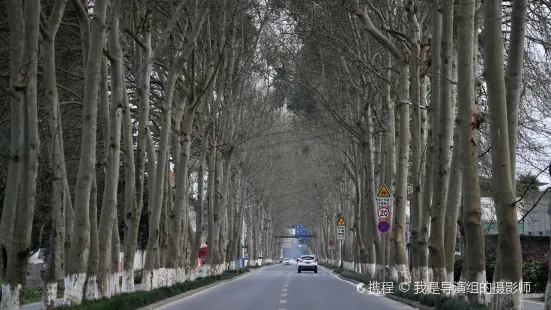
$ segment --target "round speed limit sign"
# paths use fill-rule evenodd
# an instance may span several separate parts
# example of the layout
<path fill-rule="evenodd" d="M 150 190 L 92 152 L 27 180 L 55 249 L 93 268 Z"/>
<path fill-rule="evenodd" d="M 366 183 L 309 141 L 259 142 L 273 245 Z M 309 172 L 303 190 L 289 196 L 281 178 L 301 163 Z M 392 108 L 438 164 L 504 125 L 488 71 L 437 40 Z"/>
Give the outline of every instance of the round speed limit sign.
<path fill-rule="evenodd" d="M 378 217 L 381 219 L 388 219 L 390 216 L 390 209 L 387 207 L 380 207 L 378 210 Z"/>

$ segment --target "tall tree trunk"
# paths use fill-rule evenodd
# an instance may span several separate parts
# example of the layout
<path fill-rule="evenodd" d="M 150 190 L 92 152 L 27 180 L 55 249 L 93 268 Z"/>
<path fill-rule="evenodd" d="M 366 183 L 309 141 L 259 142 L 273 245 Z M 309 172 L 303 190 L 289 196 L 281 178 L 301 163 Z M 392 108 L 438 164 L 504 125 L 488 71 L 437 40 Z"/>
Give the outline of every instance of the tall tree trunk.
<path fill-rule="evenodd" d="M 396 135 L 395 128 L 395 117 L 396 113 L 395 106 L 391 101 L 391 88 L 389 83 L 384 83 L 383 105 L 387 112 L 388 117 L 386 121 L 387 125 L 385 129 L 385 133 L 384 140 L 386 141 L 385 152 L 386 152 L 385 183 L 391 195 L 394 195 L 396 170 L 396 143 L 395 139 Z M 391 233 L 386 233 L 383 238 L 385 243 L 385 268 L 386 272 L 385 275 L 389 275 L 391 258 Z M 384 58 L 386 68 L 390 68 L 392 63 L 390 52 L 386 52 Z M 391 70 L 389 69 L 384 71 L 385 78 L 389 81 L 391 80 Z M 391 224 L 393 221 L 394 213 L 394 209 L 391 203 L 391 215 L 389 219 Z"/>
<path fill-rule="evenodd" d="M 428 126 L 429 120 L 428 121 L 429 115 L 424 109 L 422 121 L 423 123 L 422 130 L 423 142 L 426 146 L 424 152 L 425 154 L 422 163 L 422 169 L 424 169 L 423 177 L 425 181 L 423 183 L 421 197 L 422 201 L 421 218 L 421 223 L 419 233 L 419 238 L 415 244 L 418 249 L 418 280 L 413 280 L 418 282 L 429 283 L 428 263 L 428 242 L 430 226 L 430 208 L 432 193 L 433 177 L 434 175 L 432 169 L 433 150 L 432 135 L 431 130 Z M 427 88 L 429 84 L 429 77 L 424 75 L 421 81 L 420 96 L 424 106 L 427 106 Z"/>
<path fill-rule="evenodd" d="M 201 140 L 201 144 L 199 162 L 197 176 L 197 197 L 196 220 L 196 229 L 192 244 L 191 246 L 192 248 L 190 256 L 191 256 L 191 267 L 195 269 L 198 265 L 198 253 L 200 249 L 202 239 L 203 231 L 203 219 L 204 215 L 203 211 L 204 207 L 204 176 L 207 153 L 208 140 L 209 136 L 208 133 L 209 129 L 206 128 L 202 131 L 203 135 Z"/>
<path fill-rule="evenodd" d="M 113 223 L 111 233 L 111 244 L 110 271 L 108 281 L 109 289 L 111 292 L 111 296 L 115 296 L 120 294 L 120 263 L 121 259 L 120 254 L 120 245 L 119 222 L 119 218 L 117 210 L 115 208 L 113 219 Z"/>
<path fill-rule="evenodd" d="M 52 227 L 50 249 L 46 271 L 44 278 L 44 289 L 42 299 L 42 305 L 43 309 L 53 309 L 55 306 L 55 300 L 57 296 L 58 282 L 61 269 L 63 265 L 63 248 L 65 232 L 65 216 L 64 212 L 65 202 L 65 193 L 64 149 L 61 143 L 62 135 L 62 129 L 60 119 L 59 97 L 56 84 L 57 80 L 55 68 L 55 39 L 65 8 L 65 1 L 57 0 L 54 4 L 50 17 L 45 21 L 42 29 L 44 61 L 44 74 L 46 78 L 46 97 L 49 104 L 47 113 L 48 125 L 48 151 L 52 176 Z"/>
<path fill-rule="evenodd" d="M 98 275 L 99 261 L 99 247 L 98 226 L 97 195 L 98 191 L 97 182 L 97 170 L 95 169 L 93 176 L 89 211 L 90 225 L 90 244 L 86 279 L 84 291 L 84 300 L 94 300 L 100 298 Z M 103 56 L 102 60 L 100 90 L 101 97 L 99 100 L 99 108 L 101 120 L 104 150 L 102 151 L 103 156 L 100 160 L 102 167 L 103 183 L 105 187 L 105 177 L 106 173 L 104 163 L 107 163 L 107 157 L 109 141 L 109 131 L 110 117 L 109 108 L 108 75 L 107 59 Z"/>
<path fill-rule="evenodd" d="M 518 134 L 518 112 L 520 101 L 520 97 L 523 75 L 524 53 L 524 46 L 526 27 L 526 16 L 529 3 L 528 0 L 516 0 L 512 2 L 510 38 L 505 76 L 506 90 L 507 115 L 509 143 L 510 166 L 512 183 L 512 189 L 514 194 L 516 191 L 516 157 Z"/>
<path fill-rule="evenodd" d="M 216 151 L 213 146 L 215 142 L 210 139 L 212 139 L 210 127 L 207 135 L 209 136 L 208 157 L 208 176 L 207 191 L 208 221 L 207 225 L 208 229 L 207 244 L 208 248 L 207 257 L 207 263 L 209 266 L 210 270 L 212 270 L 215 262 L 214 258 L 215 238 L 214 225 L 215 221 L 214 188 L 214 183 L 216 167 L 215 168 L 216 158 Z"/>
<path fill-rule="evenodd" d="M 235 258 L 234 252 L 237 235 L 237 228 L 236 226 L 238 222 L 237 220 L 238 214 L 237 203 L 240 192 L 239 183 L 239 169 L 238 172 L 234 174 L 232 173 L 228 195 L 228 208 L 229 212 L 228 219 L 228 244 L 226 250 L 226 257 L 231 264 L 235 261 L 236 257 Z"/>
<path fill-rule="evenodd" d="M 21 309 L 19 296 L 21 287 L 25 285 L 30 251 L 31 232 L 34 213 L 36 193 L 36 181 L 38 166 L 38 154 L 40 147 L 38 132 L 37 97 L 37 75 L 39 28 L 39 18 L 41 10 L 41 5 L 39 0 L 25 2 L 25 34 L 23 54 L 23 61 L 26 65 L 21 68 L 19 80 L 14 90 L 22 93 L 23 115 L 22 119 L 23 127 L 23 144 L 21 174 L 21 185 L 19 189 L 17 201 L 17 208 L 15 216 L 15 223 L 11 244 L 8 248 L 6 279 L 2 284 L 2 299 L 0 303 L 0 309 Z"/>
<path fill-rule="evenodd" d="M 122 5 L 121 1 L 113 0 L 110 7 L 109 19 L 108 44 L 110 67 L 111 98 L 109 110 L 110 116 L 108 135 L 108 145 L 106 146 L 107 156 L 107 162 L 105 178 L 105 182 L 98 233 L 105 237 L 99 239 L 99 257 L 98 276 L 100 296 L 110 298 L 114 293 L 111 289 L 111 269 L 113 238 L 108 236 L 112 236 L 113 225 L 114 221 L 117 217 L 117 200 L 120 166 L 120 150 L 121 132 L 122 114 L 124 95 L 124 79 L 123 52 L 120 42 L 119 32 L 120 10 L 125 8 L 119 7 Z"/>
<path fill-rule="evenodd" d="M 135 254 L 137 246 L 137 238 L 139 219 L 141 215 L 141 209 L 137 208 L 136 193 L 136 183 L 133 181 L 136 179 L 133 132 L 131 114 L 126 87 L 124 87 L 123 129 L 124 145 L 125 150 L 124 154 L 125 162 L 125 197 L 124 208 L 125 212 L 124 221 L 124 246 L 123 267 L 121 293 L 134 292 L 134 279 L 133 275 Z"/>
<path fill-rule="evenodd" d="M 82 143 L 78 174 L 75 189 L 75 202 L 74 219 L 72 236 L 74 243 L 71 244 L 70 257 L 71 264 L 66 268 L 64 305 L 81 304 L 86 275 L 90 241 L 90 229 L 89 206 L 91 187 L 96 161 L 96 144 L 97 110 L 98 91 L 101 67 L 101 61 L 103 54 L 103 44 L 96 43 L 105 41 L 105 23 L 108 0 L 97 0 L 94 5 L 94 15 L 92 19 L 89 49 L 84 46 L 83 50 L 89 50 L 86 58 L 85 89 L 83 120 Z M 78 4 L 77 8 L 81 22 L 81 27 L 87 17 L 83 5 L 77 1 L 73 1 L 74 5 Z M 97 42 L 91 45 L 90 42 Z"/>
<path fill-rule="evenodd" d="M 221 195 L 221 201 L 220 201 L 223 220 L 221 229 L 220 234 L 220 248 L 221 262 L 225 267 L 226 261 L 226 249 L 228 245 L 229 219 L 229 211 L 228 211 L 231 207 L 229 204 L 230 187 L 232 154 L 230 149 L 225 153 L 221 154 L 222 166 L 222 180 L 220 189 Z"/>
<path fill-rule="evenodd" d="M 175 195 L 174 206 L 169 215 L 170 220 L 169 225 L 167 270 L 169 278 L 169 285 L 172 283 L 173 279 L 178 278 L 178 282 L 182 282 L 184 274 L 182 268 L 178 269 L 183 254 L 185 250 L 182 246 L 182 240 L 187 240 L 187 229 L 181 230 L 182 222 L 186 223 L 187 228 L 187 216 L 189 205 L 188 191 L 189 185 L 189 161 L 191 156 L 190 151 L 193 125 L 197 108 L 202 101 L 200 97 L 204 94 L 194 90 L 183 104 L 183 116 L 181 132 L 176 133 L 182 137 L 179 140 L 179 152 L 176 156 L 178 157 L 175 185 L 176 189 Z M 206 70 L 201 90 L 209 91 L 209 83 L 214 74 L 214 66 L 209 66 Z M 173 232 L 182 232 L 177 234 Z"/>
<path fill-rule="evenodd" d="M 523 73 L 524 55 L 524 44 L 526 24 L 526 11 L 528 7 L 528 0 L 518 0 L 513 2 L 511 17 L 510 41 L 509 45 L 505 76 L 507 113 L 509 148 L 512 193 L 516 194 L 516 157 L 518 134 L 518 109 L 520 101 L 520 91 Z M 494 275 L 494 281 L 498 281 L 500 277 L 501 268 L 501 259 L 498 249 L 498 254 L 496 259 Z"/>
<path fill-rule="evenodd" d="M 159 225 L 160 229 L 159 242 L 159 250 L 157 256 L 157 260 L 155 264 L 155 268 L 157 271 L 157 276 L 158 282 L 157 287 L 152 287 L 154 288 L 166 286 L 167 282 L 166 266 L 168 247 L 168 214 L 173 206 L 172 191 L 173 182 L 171 175 L 169 152 L 167 152 L 167 158 L 165 170 L 162 176 L 164 183 L 162 194 L 162 207 Z M 177 230 L 180 231 L 180 225 L 178 225 Z M 172 148 L 169 144 L 168 149 Z"/>
<path fill-rule="evenodd" d="M 394 270 L 397 273 L 390 278 L 398 282 L 410 282 L 410 275 L 405 240 L 406 216 L 405 210 L 407 195 L 407 174 L 409 158 L 410 131 L 409 128 L 409 71 L 408 64 L 404 62 L 400 65 L 399 84 L 399 91 L 398 98 L 400 103 L 399 107 L 400 117 L 400 132 L 398 148 L 398 155 L 395 204 L 393 232 L 394 244 Z"/>
<path fill-rule="evenodd" d="M 214 223 L 213 230 L 214 238 L 213 246 L 208 248 L 212 249 L 212 253 L 215 266 L 214 271 L 217 275 L 221 267 L 220 266 L 222 263 L 221 259 L 220 246 L 220 235 L 223 218 L 223 212 L 221 204 L 221 182 L 222 166 L 223 160 L 218 148 L 217 145 L 213 145 L 212 149 L 213 149 L 215 153 L 214 172 L 213 195 L 213 199 Z M 213 141 L 218 141 L 214 138 L 212 138 Z M 213 130 L 213 136 L 215 138 L 215 134 Z"/>
<path fill-rule="evenodd" d="M 159 153 L 156 168 L 156 181 L 152 196 L 150 196 L 149 210 L 150 214 L 149 235 L 145 262 L 144 266 L 143 279 L 144 289 L 148 291 L 159 285 L 153 282 L 157 280 L 155 272 L 155 261 L 159 251 L 160 221 L 162 210 L 164 184 L 165 184 L 163 176 L 166 171 L 166 166 L 169 143 L 168 143 L 171 127 L 171 114 L 175 85 L 179 71 L 176 66 L 171 66 L 165 91 L 165 95 L 163 103 L 163 116 L 161 128 L 161 132 L 159 146 Z"/>
<path fill-rule="evenodd" d="M 474 45 L 477 40 L 475 24 L 475 3 L 471 1 L 460 1 L 458 11 L 458 108 L 459 142 L 461 151 L 462 173 L 462 182 L 463 222 L 462 228 L 465 233 L 466 251 L 464 265 L 462 273 L 466 281 L 475 282 L 485 282 L 485 268 L 484 235 L 481 223 L 480 214 L 481 210 L 480 205 L 478 162 L 478 156 L 476 139 L 481 120 L 475 105 L 475 74 L 477 50 Z M 479 304 L 484 303 L 485 295 L 472 293 L 467 295 L 472 304 Z"/>
<path fill-rule="evenodd" d="M 381 236 L 377 229 L 377 208 L 376 199 L 375 170 L 373 136 L 372 106 L 368 106 L 366 102 L 365 116 L 365 148 L 364 148 L 366 164 L 365 193 L 365 214 L 367 226 L 362 229 L 372 236 L 367 244 L 367 248 L 375 248 L 377 257 L 376 258 L 377 265 L 371 265 L 376 261 L 368 262 L 368 276 L 381 275 L 384 269 L 383 256 L 381 252 Z"/>
<path fill-rule="evenodd" d="M 95 300 L 99 298 L 99 293 L 98 289 L 97 276 L 99 260 L 99 253 L 98 249 L 99 245 L 97 222 L 97 191 L 98 193 L 96 172 L 94 172 L 93 177 L 91 191 L 89 212 L 90 224 L 90 247 L 87 270 L 87 275 L 85 284 L 84 299 L 87 300 Z"/>
<path fill-rule="evenodd" d="M 142 48 L 137 48 L 138 52 L 138 57 L 136 57 L 140 65 L 137 76 L 137 86 L 136 90 L 138 102 L 138 137 L 135 164 L 137 171 L 135 177 L 136 191 L 136 200 L 135 205 L 127 204 L 133 209 L 128 209 L 125 213 L 125 231 L 124 256 L 125 262 L 124 266 L 122 292 L 132 292 L 135 290 L 134 285 L 134 272 L 133 263 L 137 247 L 137 240 L 140 217 L 143 207 L 145 165 L 147 142 L 149 130 L 149 108 L 150 86 L 150 78 L 153 62 L 149 60 L 151 56 L 151 32 L 152 22 L 150 16 L 145 14 L 145 9 L 142 4 L 140 8 L 140 16 L 144 19 L 142 26 L 143 32 L 141 40 L 142 44 Z M 129 178 L 125 178 L 125 182 L 131 182 Z M 150 188 L 153 183 L 149 183 Z"/>
<path fill-rule="evenodd" d="M 484 68 L 488 89 L 488 102 L 491 125 L 492 185 L 495 195 L 494 199 L 498 224 L 498 254 L 500 258 L 500 278 L 496 281 L 505 282 L 520 283 L 522 279 L 522 259 L 517 219 L 516 199 L 512 184 L 516 181 L 511 178 L 510 148 L 509 147 L 506 89 L 503 65 L 504 61 L 502 31 L 502 6 L 501 2 L 493 0 L 485 3 L 485 20 L 484 31 L 485 35 L 484 54 L 493 56 L 487 58 L 484 63 Z M 493 296 L 492 309 L 522 309 L 521 291 L 517 290 L 511 294 Z"/>
<path fill-rule="evenodd" d="M 410 74 L 412 110 L 411 116 L 412 122 L 411 141 L 412 173 L 412 186 L 413 190 L 412 197 L 410 204 L 410 218 L 411 236 L 412 244 L 417 244 L 419 237 L 421 228 L 422 212 L 421 179 L 423 167 L 421 163 L 423 140 L 421 130 L 420 84 L 419 75 L 420 73 L 419 64 L 421 53 L 420 47 L 421 43 L 419 23 L 415 20 L 413 12 L 408 12 L 409 23 L 412 28 L 412 47 L 410 53 Z M 412 281 L 418 281 L 419 264 L 418 260 L 419 256 L 419 251 L 423 251 L 423 247 L 412 246 Z"/>
<path fill-rule="evenodd" d="M 439 136 L 440 107 L 439 103 L 441 99 L 440 79 L 441 69 L 441 57 L 440 57 L 442 45 L 442 17 L 440 2 L 436 1 L 432 3 L 431 21 L 431 32 L 432 36 L 431 45 L 431 81 L 430 90 L 431 94 L 430 101 L 430 112 L 431 142 L 432 152 L 436 152 L 431 157 L 431 162 L 435 163 L 439 162 Z M 433 227 L 436 208 L 438 188 L 437 182 L 438 178 L 438 167 L 431 168 L 432 177 L 431 192 L 431 197 L 429 206 L 431 221 L 429 240 L 429 253 L 430 251 L 430 239 L 433 238 Z M 429 261 L 429 271 L 428 269 L 429 282 L 433 279 L 432 261 Z"/>
<path fill-rule="evenodd" d="M 457 127 L 454 134 L 453 153 L 450 167 L 449 182 L 450 186 L 447 199 L 446 206 L 445 228 L 444 243 L 447 277 L 447 281 L 450 282 L 454 281 L 454 272 L 455 252 L 457 236 L 457 225 L 459 213 L 459 206 L 461 202 L 461 163 L 459 137 L 459 130 Z"/>
<path fill-rule="evenodd" d="M 20 173 L 23 148 L 23 116 L 24 118 L 23 106 L 20 101 L 22 96 L 19 92 L 15 92 L 15 88 L 19 82 L 19 76 L 22 65 L 25 37 L 25 20 L 23 14 L 23 9 L 19 0 L 7 0 L 7 8 L 10 38 L 10 91 L 14 91 L 10 98 L 10 130 L 9 163 L 0 226 L 0 283 L 5 279 L 8 268 L 8 253 L 12 238 L 16 213 L 18 191 L 20 180 Z"/>
<path fill-rule="evenodd" d="M 436 98 L 439 103 L 438 118 L 434 120 L 439 122 L 436 139 L 438 140 L 437 145 L 437 168 L 435 178 L 435 186 L 433 190 L 433 198 L 431 210 L 431 228 L 429 240 L 429 264 L 433 274 L 433 281 L 441 283 L 447 282 L 446 263 L 444 249 L 444 225 L 446 214 L 446 204 L 448 192 L 449 178 L 449 170 L 451 159 L 451 153 L 450 149 L 453 132 L 453 114 L 451 98 L 452 93 L 451 89 L 453 58 L 453 0 L 443 0 L 440 10 L 442 14 L 441 54 L 432 53 L 434 62 L 434 58 L 440 57 L 440 61 L 441 69 L 439 77 L 440 87 L 439 93 L 440 97 Z"/>

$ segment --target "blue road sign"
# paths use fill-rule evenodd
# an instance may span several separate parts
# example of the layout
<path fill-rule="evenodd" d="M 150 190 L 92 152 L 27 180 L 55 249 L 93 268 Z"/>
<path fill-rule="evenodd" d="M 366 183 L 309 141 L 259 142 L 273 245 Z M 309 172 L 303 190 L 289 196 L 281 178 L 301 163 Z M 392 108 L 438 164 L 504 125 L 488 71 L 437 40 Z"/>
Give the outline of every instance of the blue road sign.
<path fill-rule="evenodd" d="M 378 231 L 383 234 L 387 233 L 390 229 L 390 224 L 389 222 L 385 220 L 382 220 L 378 222 L 377 227 Z"/>
<path fill-rule="evenodd" d="M 308 237 L 309 235 L 309 233 L 307 229 L 302 225 L 297 224 L 296 226 L 295 224 L 295 237 Z"/>
<path fill-rule="evenodd" d="M 296 237 L 303 236 L 304 226 L 302 225 L 295 225 L 295 235 Z"/>

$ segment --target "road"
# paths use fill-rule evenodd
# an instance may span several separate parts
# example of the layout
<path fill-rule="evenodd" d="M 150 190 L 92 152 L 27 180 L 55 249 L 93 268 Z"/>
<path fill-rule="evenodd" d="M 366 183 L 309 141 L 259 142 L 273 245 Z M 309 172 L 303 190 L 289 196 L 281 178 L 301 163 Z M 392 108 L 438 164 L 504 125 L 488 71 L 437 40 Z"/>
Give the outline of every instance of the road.
<path fill-rule="evenodd" d="M 178 310 L 182 309 L 191 310 L 219 309 L 234 310 L 298 310 L 309 309 L 324 310 L 345 309 L 349 310 L 382 309 L 396 310 L 401 309 L 416 309 L 407 305 L 382 297 L 365 293 L 361 294 L 357 292 L 355 284 L 341 279 L 323 267 L 319 267 L 318 273 L 306 272 L 298 274 L 296 265 L 287 266 L 273 265 L 256 271 L 234 280 L 217 285 L 193 295 L 156 308 L 162 310 Z M 536 299 L 524 298 L 524 310 L 544 310 L 543 302 Z M 40 302 L 28 305 L 24 305 L 22 310 L 40 310 Z M 58 299 L 59 306 L 62 300 Z"/>
<path fill-rule="evenodd" d="M 544 302 L 538 299 L 534 298 L 524 298 L 523 303 L 524 310 L 543 310 L 544 308 Z"/>
<path fill-rule="evenodd" d="M 341 309 L 354 310 L 377 309 L 400 310 L 414 308 L 392 300 L 379 296 L 358 293 L 354 284 L 339 278 L 326 269 L 320 267 L 317 274 L 310 272 L 304 272 L 298 275 L 296 265 L 287 266 L 273 265 L 246 275 L 241 278 L 218 285 L 196 294 L 165 305 L 156 309 L 169 310 L 178 310 L 182 309 L 191 310 L 217 309 L 236 310 L 300 310 L 305 309 L 328 310 Z"/>

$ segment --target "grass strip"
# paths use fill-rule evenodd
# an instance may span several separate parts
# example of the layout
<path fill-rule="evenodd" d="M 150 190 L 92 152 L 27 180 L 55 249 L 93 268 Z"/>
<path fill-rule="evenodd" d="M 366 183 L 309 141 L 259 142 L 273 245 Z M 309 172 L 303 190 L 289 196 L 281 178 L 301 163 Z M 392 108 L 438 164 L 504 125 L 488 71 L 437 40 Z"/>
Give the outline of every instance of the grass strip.
<path fill-rule="evenodd" d="M 119 295 L 94 301 L 83 301 L 81 305 L 59 307 L 62 309 L 95 310 L 134 310 L 177 295 L 209 285 L 217 282 L 231 279 L 237 277 L 238 275 L 236 270 L 222 272 L 221 275 L 198 278 L 193 281 L 187 281 L 173 285 L 169 287 L 163 287 L 148 291 L 138 291 Z M 258 268 L 251 268 L 247 267 L 239 270 L 239 275 L 246 273 Z"/>

